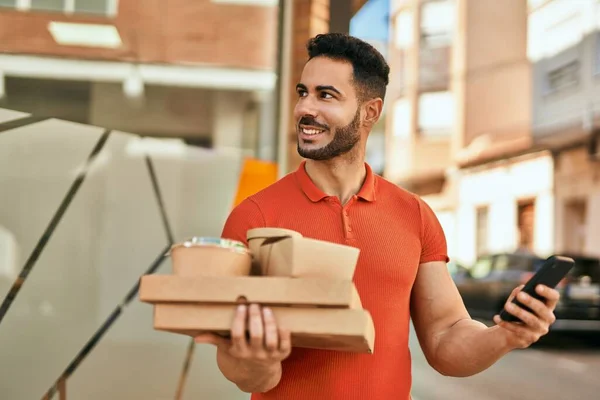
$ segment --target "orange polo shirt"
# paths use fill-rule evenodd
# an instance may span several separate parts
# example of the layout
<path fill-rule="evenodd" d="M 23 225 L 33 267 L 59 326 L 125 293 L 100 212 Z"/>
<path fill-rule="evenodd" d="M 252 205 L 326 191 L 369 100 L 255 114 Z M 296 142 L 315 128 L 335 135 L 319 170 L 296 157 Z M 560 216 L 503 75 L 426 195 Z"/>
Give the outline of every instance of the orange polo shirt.
<path fill-rule="evenodd" d="M 411 387 L 411 358 L 409 348 L 410 293 L 420 264 L 432 261 L 448 261 L 445 235 L 433 211 L 418 197 L 374 174 L 366 163 L 366 178 L 360 191 L 346 205 L 342 205 L 337 197 L 325 195 L 312 181 L 305 171 L 304 161 L 298 169 L 262 191 L 246 199 L 232 211 L 225 224 L 222 237 L 246 242 L 246 230 L 257 227 L 277 227 L 295 230 L 307 237 L 353 246 L 361 249 L 354 277 L 354 281 L 365 309 L 369 311 L 373 319 L 375 330 L 374 355 L 300 348 L 294 348 L 289 358 L 282 363 L 282 378 L 277 387 L 266 393 L 252 395 L 252 400 L 366 400 L 409 400 Z"/>

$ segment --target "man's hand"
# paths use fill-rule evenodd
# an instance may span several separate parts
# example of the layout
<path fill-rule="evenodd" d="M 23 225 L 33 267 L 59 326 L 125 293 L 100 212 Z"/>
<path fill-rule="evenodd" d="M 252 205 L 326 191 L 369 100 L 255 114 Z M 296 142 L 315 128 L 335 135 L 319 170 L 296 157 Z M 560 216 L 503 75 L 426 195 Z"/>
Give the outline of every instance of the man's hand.
<path fill-rule="evenodd" d="M 218 363 L 221 370 L 226 377 L 238 385 L 242 390 L 250 392 L 266 391 L 278 384 L 281 374 L 281 362 L 291 354 L 291 335 L 289 331 L 278 327 L 271 309 L 266 307 L 262 308 L 256 304 L 238 306 L 231 328 L 231 339 L 227 339 L 211 334 L 204 334 L 195 338 L 195 343 L 208 343 L 216 345 L 218 349 Z M 249 339 L 245 334 L 249 330 Z"/>
<path fill-rule="evenodd" d="M 503 321 L 497 314 L 494 318 L 495 323 L 506 330 L 508 343 L 511 347 L 518 348 L 527 348 L 549 332 L 549 328 L 556 320 L 554 313 L 555 309 L 560 297 L 559 291 L 540 284 L 536 288 L 536 292 L 545 298 L 545 302 L 536 299 L 521 291 L 525 285 L 521 285 L 513 290 L 505 305 L 506 311 L 520 319 L 522 323 Z M 524 305 L 530 308 L 534 312 L 530 312 L 511 302 L 516 297 Z"/>

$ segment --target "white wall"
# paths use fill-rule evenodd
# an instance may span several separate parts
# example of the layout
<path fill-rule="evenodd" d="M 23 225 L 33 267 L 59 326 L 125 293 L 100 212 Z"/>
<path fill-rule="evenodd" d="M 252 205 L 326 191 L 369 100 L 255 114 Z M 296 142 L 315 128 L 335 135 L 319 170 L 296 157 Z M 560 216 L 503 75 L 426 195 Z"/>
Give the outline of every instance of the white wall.
<path fill-rule="evenodd" d="M 567 230 L 565 207 L 572 200 L 584 200 L 586 204 L 585 246 L 584 251 L 592 255 L 600 256 L 600 200 L 600 164 L 589 162 L 586 150 L 584 148 L 562 153 L 559 157 L 556 174 L 556 239 L 555 244 L 558 251 L 566 250 L 565 235 L 569 234 Z"/>
<path fill-rule="evenodd" d="M 594 255 L 600 257 L 600 224 L 598 223 L 600 220 L 600 184 L 596 184 L 595 190 L 591 192 L 588 198 L 588 214 L 586 232 L 587 239 L 585 251 L 591 255 Z"/>
<path fill-rule="evenodd" d="M 531 198 L 535 199 L 535 210 L 534 251 L 542 255 L 552 252 L 554 243 L 553 229 L 554 223 L 553 164 L 551 156 L 542 154 L 535 158 L 476 171 L 466 171 L 459 181 L 458 209 L 456 216 L 456 256 L 461 262 L 472 263 L 476 257 L 476 208 L 482 206 L 489 206 L 488 252 L 514 251 L 518 243 L 517 206 L 519 200 Z"/>

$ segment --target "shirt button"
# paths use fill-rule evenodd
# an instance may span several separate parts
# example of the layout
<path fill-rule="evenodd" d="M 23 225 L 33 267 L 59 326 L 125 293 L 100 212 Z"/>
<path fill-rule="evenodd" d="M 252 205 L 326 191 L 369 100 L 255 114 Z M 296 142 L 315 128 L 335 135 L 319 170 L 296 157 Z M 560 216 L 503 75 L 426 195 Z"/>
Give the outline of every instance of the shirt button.
<path fill-rule="evenodd" d="M 350 227 L 348 227 L 347 230 L 348 232 L 352 232 L 352 228 Z"/>

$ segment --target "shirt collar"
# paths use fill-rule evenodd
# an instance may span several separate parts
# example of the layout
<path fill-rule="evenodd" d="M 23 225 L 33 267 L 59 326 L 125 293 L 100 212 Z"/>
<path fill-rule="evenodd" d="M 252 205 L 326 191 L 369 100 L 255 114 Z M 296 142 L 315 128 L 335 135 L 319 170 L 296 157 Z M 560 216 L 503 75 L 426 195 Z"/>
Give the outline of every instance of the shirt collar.
<path fill-rule="evenodd" d="M 317 202 L 329 196 L 316 186 L 306 172 L 305 166 L 306 162 L 304 159 L 299 166 L 295 173 L 298 182 L 305 195 L 313 202 Z M 369 165 L 365 162 L 366 176 L 363 184 L 356 196 L 366 201 L 372 202 L 376 200 L 375 182 L 376 182 L 374 173 Z"/>

